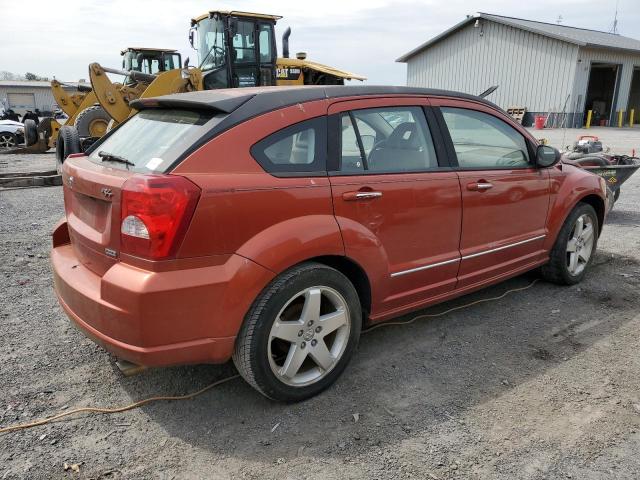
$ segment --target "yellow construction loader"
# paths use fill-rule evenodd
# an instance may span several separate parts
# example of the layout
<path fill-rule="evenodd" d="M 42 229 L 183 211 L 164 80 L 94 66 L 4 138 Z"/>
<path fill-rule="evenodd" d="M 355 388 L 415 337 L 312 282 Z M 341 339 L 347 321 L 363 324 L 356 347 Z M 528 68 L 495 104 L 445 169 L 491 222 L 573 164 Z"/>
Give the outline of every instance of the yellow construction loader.
<path fill-rule="evenodd" d="M 281 16 L 235 11 L 224 11 L 214 10 L 191 20 L 189 39 L 191 46 L 198 51 L 199 67 L 189 67 L 185 61 L 184 68 L 160 72 L 131 71 L 125 64 L 121 70 L 104 67 L 97 63 L 89 64 L 89 75 L 93 93 L 100 109 L 106 113 L 114 126 L 124 121 L 134 113 L 128 103 L 135 99 L 199 90 L 281 85 L 341 85 L 346 80 L 365 80 L 365 77 L 307 60 L 305 53 L 298 53 L 295 58 L 290 58 L 288 42 L 291 29 L 287 29 L 283 37 L 283 56 L 277 59 L 275 25 Z M 62 163 L 68 154 L 83 150 L 105 132 L 107 127 L 98 135 L 93 135 L 91 131 L 81 130 L 76 122 L 76 129 L 62 128 L 56 147 L 58 162 Z M 111 82 L 108 73 L 125 76 L 124 82 Z"/>
<path fill-rule="evenodd" d="M 54 79 L 51 83 L 51 91 L 59 107 L 68 116 L 64 124 L 68 126 L 75 126 L 80 138 L 98 138 L 105 134 L 112 117 L 101 107 L 96 95 L 96 91 L 88 85 L 77 84 L 75 91 L 69 92 L 67 85 Z M 155 78 L 155 75 L 168 71 L 179 71 L 181 64 L 181 56 L 175 49 L 169 49 L 130 47 L 121 51 L 123 70 L 128 71 L 130 77 L 139 74 L 146 77 L 146 83 L 138 81 L 136 85 L 131 87 L 132 92 L 127 94 L 128 99 L 138 98 Z M 36 127 L 35 122 L 26 121 L 25 128 L 25 138 L 26 148 L 14 149 L 12 153 L 30 152 L 34 153 L 43 152 L 57 145 L 61 125 L 55 118 L 47 117 L 41 120 L 40 124 Z"/>
<path fill-rule="evenodd" d="M 298 53 L 295 58 L 289 58 L 289 49 L 288 42 L 291 31 L 289 27 L 283 37 L 283 58 L 277 58 L 275 31 L 275 25 L 281 16 L 234 11 L 220 11 L 216 10 L 192 19 L 189 39 L 191 46 L 198 51 L 199 67 L 203 74 L 205 89 L 281 85 L 299 85 L 344 84 L 344 80 L 364 80 L 365 77 L 306 60 L 306 53 Z"/>

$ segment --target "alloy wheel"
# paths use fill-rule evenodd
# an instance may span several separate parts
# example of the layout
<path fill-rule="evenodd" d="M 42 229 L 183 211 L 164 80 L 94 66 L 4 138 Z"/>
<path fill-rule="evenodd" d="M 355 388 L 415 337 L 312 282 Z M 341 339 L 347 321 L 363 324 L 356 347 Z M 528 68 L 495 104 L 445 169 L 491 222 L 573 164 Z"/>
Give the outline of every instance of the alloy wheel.
<path fill-rule="evenodd" d="M 590 259 L 593 252 L 594 240 L 594 222 L 590 215 L 584 214 L 577 218 L 571 231 L 567 245 L 567 269 L 571 275 L 576 276 L 580 274 L 586 267 Z"/>
<path fill-rule="evenodd" d="M 10 134 L 0 134 L 0 148 L 9 148 L 14 147 L 16 146 L 16 142 L 14 137 Z"/>
<path fill-rule="evenodd" d="M 340 293 L 330 287 L 318 286 L 305 289 L 292 297 L 279 312 L 272 326 L 269 336 L 268 353 L 271 370 L 281 382 L 291 386 L 302 387 L 316 382 L 327 375 L 340 360 L 348 344 L 350 331 L 350 312 L 346 301 Z"/>

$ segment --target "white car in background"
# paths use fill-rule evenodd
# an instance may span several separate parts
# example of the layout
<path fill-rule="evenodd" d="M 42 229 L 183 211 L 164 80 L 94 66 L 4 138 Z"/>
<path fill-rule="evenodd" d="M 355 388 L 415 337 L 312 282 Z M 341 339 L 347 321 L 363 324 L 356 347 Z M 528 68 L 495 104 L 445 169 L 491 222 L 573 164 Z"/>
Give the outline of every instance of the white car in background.
<path fill-rule="evenodd" d="M 11 120 L 0 120 L 0 149 L 5 148 L 12 148 L 24 143 L 24 127 L 23 123 L 18 122 Z"/>

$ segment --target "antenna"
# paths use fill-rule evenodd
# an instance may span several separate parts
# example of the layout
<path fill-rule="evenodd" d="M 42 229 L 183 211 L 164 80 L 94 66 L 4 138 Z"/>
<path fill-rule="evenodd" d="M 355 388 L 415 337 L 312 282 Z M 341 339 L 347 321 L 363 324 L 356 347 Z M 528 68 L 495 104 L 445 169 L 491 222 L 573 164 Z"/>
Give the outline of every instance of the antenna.
<path fill-rule="evenodd" d="M 615 14 L 614 17 L 613 23 L 609 33 L 616 34 L 618 34 L 618 28 L 617 30 L 618 22 L 618 8 L 619 0 L 616 0 Z"/>
<path fill-rule="evenodd" d="M 559 26 L 562 23 L 563 19 L 562 15 L 558 15 L 556 22 Z"/>

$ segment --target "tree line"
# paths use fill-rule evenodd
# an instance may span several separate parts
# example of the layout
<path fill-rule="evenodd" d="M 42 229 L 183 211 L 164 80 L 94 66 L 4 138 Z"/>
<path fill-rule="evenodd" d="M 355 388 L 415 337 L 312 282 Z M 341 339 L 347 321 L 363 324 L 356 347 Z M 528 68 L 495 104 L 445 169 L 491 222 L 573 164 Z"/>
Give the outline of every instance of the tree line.
<path fill-rule="evenodd" d="M 38 81 L 50 81 L 49 77 L 42 76 L 29 72 L 27 72 L 23 75 L 7 71 L 0 71 L 0 80 L 15 80 Z"/>

